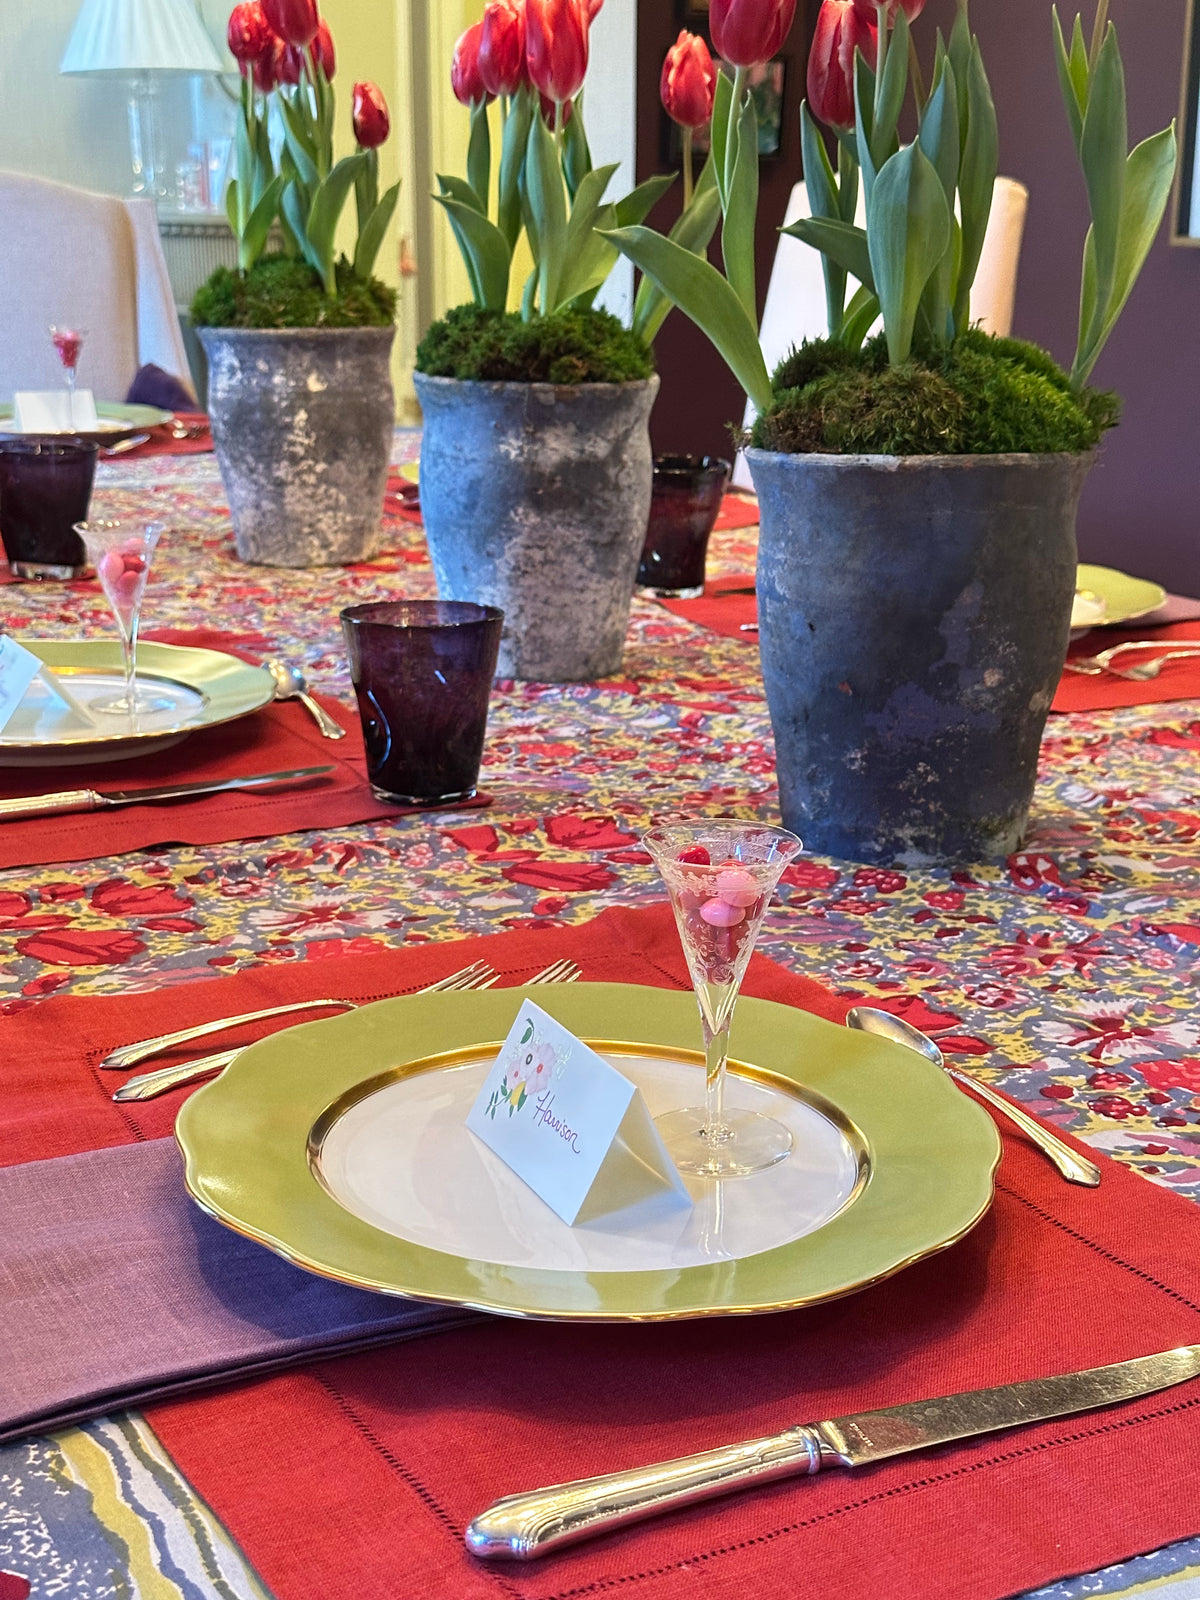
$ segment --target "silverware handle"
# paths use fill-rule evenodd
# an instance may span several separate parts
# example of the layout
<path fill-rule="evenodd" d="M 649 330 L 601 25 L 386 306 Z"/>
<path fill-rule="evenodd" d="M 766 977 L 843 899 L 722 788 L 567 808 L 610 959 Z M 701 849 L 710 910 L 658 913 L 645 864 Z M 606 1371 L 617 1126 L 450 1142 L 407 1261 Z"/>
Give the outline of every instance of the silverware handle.
<path fill-rule="evenodd" d="M 532 1560 L 564 1546 L 673 1510 L 773 1480 L 820 1471 L 823 1464 L 821 1441 L 815 1428 L 797 1427 L 777 1435 L 633 1470 L 558 1485 L 501 1499 L 469 1524 L 464 1538 L 471 1553 L 484 1560 Z"/>
<path fill-rule="evenodd" d="M 241 1049 L 231 1049 L 168 1068 L 140 1075 L 129 1080 L 111 1096 L 114 1102 L 145 1101 L 215 1072 L 223 1071 L 241 1053 Z"/>
<path fill-rule="evenodd" d="M 1095 1164 L 1075 1152 L 1035 1118 L 994 1091 L 985 1083 L 958 1069 L 947 1066 L 946 1070 L 955 1080 L 969 1089 L 1023 1130 L 1053 1163 L 1068 1181 L 1085 1186 L 1096 1187 L 1101 1183 L 1101 1171 Z"/>
<path fill-rule="evenodd" d="M 313 716 L 323 736 L 332 740 L 340 740 L 346 736 L 346 731 L 333 718 L 329 716 L 312 695 L 306 692 L 301 692 L 299 698 Z"/>
<path fill-rule="evenodd" d="M 0 800 L 0 820 L 12 820 L 42 815 L 63 814 L 89 811 L 103 807 L 103 797 L 94 790 L 84 789 L 26 798 Z"/>
<path fill-rule="evenodd" d="M 302 1011 L 327 1008 L 354 1009 L 354 1003 L 338 999 L 319 999 L 303 1002 L 290 1003 L 222 1019 L 136 1042 L 113 1050 L 99 1063 L 103 1069 L 124 1070 L 153 1055 L 177 1045 L 184 1044 L 247 1023 Z"/>

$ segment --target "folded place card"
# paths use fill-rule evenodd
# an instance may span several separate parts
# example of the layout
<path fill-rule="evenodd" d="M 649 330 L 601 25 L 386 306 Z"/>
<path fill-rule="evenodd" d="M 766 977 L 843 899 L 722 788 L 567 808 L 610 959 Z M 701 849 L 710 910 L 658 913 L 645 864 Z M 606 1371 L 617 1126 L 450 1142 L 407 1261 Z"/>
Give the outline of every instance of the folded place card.
<path fill-rule="evenodd" d="M 466 1126 L 569 1225 L 619 1210 L 657 1194 L 679 1205 L 691 1205 L 689 1193 L 662 1143 L 638 1087 L 534 1003 L 525 1001 L 491 1072 L 468 1117 Z"/>
<path fill-rule="evenodd" d="M 66 390 L 39 392 L 17 392 L 14 397 L 14 430 L 20 433 L 45 434 L 95 431 L 99 422 L 93 392 L 81 389 L 73 394 Z"/>
<path fill-rule="evenodd" d="M 92 719 L 61 681 L 37 656 L 17 643 L 10 635 L 0 635 L 0 733 L 6 728 L 19 708 L 30 699 L 32 692 L 36 698 L 35 686 L 53 701 L 61 720 L 72 725 L 92 726 Z"/>

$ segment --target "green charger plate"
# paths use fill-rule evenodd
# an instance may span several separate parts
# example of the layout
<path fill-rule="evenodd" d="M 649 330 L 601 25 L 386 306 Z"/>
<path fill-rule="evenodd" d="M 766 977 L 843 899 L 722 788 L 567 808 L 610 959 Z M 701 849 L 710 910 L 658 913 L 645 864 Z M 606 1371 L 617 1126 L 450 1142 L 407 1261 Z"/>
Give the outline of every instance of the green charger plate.
<path fill-rule="evenodd" d="M 1110 626 L 1136 620 L 1158 609 L 1166 601 L 1166 591 L 1162 586 L 1148 580 L 1140 579 L 1103 566 L 1081 564 L 1078 569 L 1077 590 L 1093 594 L 1105 602 L 1104 615 L 1097 621 L 1091 622 L 1089 626 Z"/>
<path fill-rule="evenodd" d="M 175 413 L 147 405 L 105 403 L 96 405 L 96 412 L 101 425 L 97 430 L 68 431 L 58 434 L 40 436 L 66 439 L 74 439 L 105 445 L 110 445 L 172 421 Z M 14 414 L 12 405 L 0 406 L 0 434 L 10 432 Z"/>
<path fill-rule="evenodd" d="M 147 727 L 140 732 L 79 729 L 66 736 L 31 739 L 9 729 L 0 730 L 0 766 L 74 766 L 136 757 L 175 745 L 193 731 L 229 722 L 262 709 L 274 699 L 275 685 L 268 672 L 223 652 L 147 642 L 138 643 L 137 676 L 181 686 L 199 698 L 191 712 L 169 727 L 149 719 Z M 123 651 L 116 640 L 42 640 L 22 638 L 19 642 L 64 678 L 68 690 L 73 675 L 102 673 L 113 677 L 115 689 L 123 680 Z"/>
<path fill-rule="evenodd" d="M 990 1117 L 942 1073 L 912 1051 L 780 1005 L 748 998 L 740 1000 L 734 1026 L 735 1072 L 812 1103 L 839 1126 L 859 1159 L 859 1181 L 846 1205 L 817 1231 L 761 1253 L 668 1270 L 587 1272 L 498 1265 L 410 1242 L 358 1218 L 336 1201 L 317 1176 L 322 1138 L 342 1109 L 362 1101 L 372 1086 L 450 1069 L 464 1053 L 505 1039 L 523 993 L 580 1036 L 601 1048 L 629 1041 L 696 1062 L 698 1098 L 703 1084 L 697 1009 L 692 995 L 626 985 L 580 984 L 517 990 L 408 996 L 286 1030 L 245 1050 L 222 1076 L 190 1097 L 175 1123 L 190 1193 L 208 1214 L 308 1270 L 356 1287 L 514 1316 L 581 1321 L 648 1321 L 776 1311 L 819 1303 L 855 1292 L 959 1241 L 991 1205 L 1001 1141 Z"/>

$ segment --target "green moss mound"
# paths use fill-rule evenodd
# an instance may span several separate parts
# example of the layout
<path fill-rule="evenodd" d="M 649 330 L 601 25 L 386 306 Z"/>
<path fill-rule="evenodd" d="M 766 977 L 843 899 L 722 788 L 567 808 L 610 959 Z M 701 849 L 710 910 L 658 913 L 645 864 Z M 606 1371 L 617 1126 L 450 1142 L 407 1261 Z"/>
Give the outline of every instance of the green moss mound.
<path fill-rule="evenodd" d="M 469 381 L 543 382 L 558 385 L 641 381 L 653 375 L 655 365 L 647 345 L 609 313 L 593 309 L 571 310 L 525 323 L 518 314 L 485 310 L 471 304 L 457 307 L 432 326 L 417 350 L 417 370 L 427 375 Z"/>
<path fill-rule="evenodd" d="M 337 328 L 387 326 L 395 322 L 396 292 L 376 279 L 364 280 L 356 276 L 350 263 L 343 257 L 336 265 L 337 296 L 327 297 L 320 277 L 306 262 L 279 253 L 263 256 L 245 277 L 227 268 L 219 268 L 197 292 L 190 312 L 194 325 L 267 330 L 298 328 Z"/>
<path fill-rule="evenodd" d="M 777 452 L 899 455 L 1087 452 L 1120 417 L 1116 396 L 1091 389 L 1073 395 L 1066 374 L 1046 352 L 1033 345 L 970 330 L 943 353 L 894 368 L 887 365 L 886 347 L 878 337 L 855 352 L 826 340 L 804 344 L 780 365 L 773 380 L 774 404 L 756 421 L 751 438 L 756 447 Z"/>

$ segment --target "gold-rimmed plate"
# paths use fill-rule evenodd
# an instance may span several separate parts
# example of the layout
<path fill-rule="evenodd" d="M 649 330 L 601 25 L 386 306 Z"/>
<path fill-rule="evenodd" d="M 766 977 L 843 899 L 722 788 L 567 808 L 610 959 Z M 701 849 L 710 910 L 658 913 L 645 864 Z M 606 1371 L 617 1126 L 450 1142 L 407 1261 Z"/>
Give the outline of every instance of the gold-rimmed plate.
<path fill-rule="evenodd" d="M 767 1312 L 814 1304 L 857 1291 L 961 1239 L 991 1204 L 1000 1140 L 988 1115 L 914 1052 L 769 1002 L 742 998 L 735 1022 L 730 1101 L 781 1116 L 793 1130 L 794 1152 L 775 1168 L 718 1186 L 696 1182 L 690 1208 L 650 1203 L 570 1229 L 463 1128 L 468 1109 L 516 1015 L 523 990 L 406 997 L 286 1031 L 247 1049 L 221 1078 L 191 1096 L 175 1125 L 191 1194 L 211 1215 L 309 1270 L 357 1287 L 515 1316 L 594 1321 L 653 1320 Z M 538 987 L 530 996 L 639 1083 L 653 1113 L 703 1097 L 703 1068 L 693 996 L 632 985 Z"/>
<path fill-rule="evenodd" d="M 169 708 L 134 719 L 97 713 L 91 724 L 73 719 L 38 679 L 0 734 L 0 767 L 67 767 L 128 759 L 171 747 L 196 730 L 235 720 L 263 708 L 274 699 L 275 685 L 267 672 L 222 652 L 145 642 L 138 646 L 137 677 L 150 681 L 169 702 Z M 100 640 L 22 640 L 22 644 L 50 667 L 84 706 L 91 697 L 117 692 L 123 682 L 123 657 L 119 642 Z"/>
<path fill-rule="evenodd" d="M 1072 616 L 1072 629 L 1082 631 L 1094 626 L 1112 626 L 1138 620 L 1158 610 L 1166 600 L 1166 590 L 1159 584 L 1102 566 L 1081 564 L 1078 569 L 1076 598 Z"/>
<path fill-rule="evenodd" d="M 53 434 L 26 435 L 15 433 L 12 427 L 14 414 L 12 406 L 0 406 L 0 435 L 7 435 L 15 438 L 34 437 L 90 442 L 102 445 L 111 445 L 141 432 L 170 423 L 174 420 L 174 413 L 160 408 L 139 404 L 100 403 L 96 406 L 97 424 L 94 429 L 66 430 Z"/>

